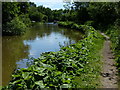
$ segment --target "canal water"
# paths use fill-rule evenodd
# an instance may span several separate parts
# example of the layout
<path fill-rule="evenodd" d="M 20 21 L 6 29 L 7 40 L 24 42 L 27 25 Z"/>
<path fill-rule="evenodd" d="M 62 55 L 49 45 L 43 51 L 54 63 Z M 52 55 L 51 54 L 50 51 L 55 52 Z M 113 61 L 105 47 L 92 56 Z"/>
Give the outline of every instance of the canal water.
<path fill-rule="evenodd" d="M 82 34 L 79 31 L 75 30 L 58 27 L 58 25 L 50 23 L 48 24 L 41 24 L 37 23 L 29 30 L 24 34 L 26 35 L 18 36 L 3 36 L 2 39 L 2 77 L 3 81 L 2 82 L 3 86 L 8 84 L 8 83 L 11 79 L 11 75 L 13 72 L 15 68 L 27 68 L 29 64 L 31 61 L 30 57 L 36 58 L 40 57 L 40 54 L 44 52 L 57 51 L 59 51 L 61 46 L 66 46 L 77 42 L 82 38 Z"/>

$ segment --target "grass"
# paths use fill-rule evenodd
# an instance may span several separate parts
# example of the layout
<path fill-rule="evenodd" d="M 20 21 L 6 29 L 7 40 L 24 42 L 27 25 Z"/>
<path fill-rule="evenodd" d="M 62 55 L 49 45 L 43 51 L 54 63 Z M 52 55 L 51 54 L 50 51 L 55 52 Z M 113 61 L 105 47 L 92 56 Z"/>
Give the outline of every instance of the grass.
<path fill-rule="evenodd" d="M 102 63 L 101 58 L 102 60 L 101 51 L 103 47 L 103 44 L 104 40 L 102 39 L 100 40 L 95 40 L 95 45 L 93 46 L 94 50 L 89 53 L 91 53 L 91 57 L 95 60 L 91 60 L 89 64 L 87 65 L 86 66 L 86 70 L 88 70 L 84 73 L 80 73 L 82 74 L 78 77 L 77 76 L 75 82 L 76 80 L 78 84 L 79 83 L 77 87 L 80 88 L 87 88 L 85 87 L 90 88 L 95 88 L 100 86 L 101 85 L 100 82 L 100 74 Z"/>

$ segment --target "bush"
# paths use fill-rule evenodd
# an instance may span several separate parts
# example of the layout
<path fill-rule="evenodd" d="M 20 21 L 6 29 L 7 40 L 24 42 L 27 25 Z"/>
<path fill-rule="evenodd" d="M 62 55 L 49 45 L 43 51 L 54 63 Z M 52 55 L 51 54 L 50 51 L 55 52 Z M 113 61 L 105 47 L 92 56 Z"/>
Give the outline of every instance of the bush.
<path fill-rule="evenodd" d="M 28 14 L 23 15 L 25 14 L 23 14 L 19 16 L 21 21 L 23 21 L 23 22 L 28 28 L 31 24 L 31 21 Z"/>
<path fill-rule="evenodd" d="M 8 35 L 19 35 L 23 34 L 26 30 L 27 28 L 25 24 L 21 21 L 19 17 L 15 17 L 14 19 L 9 22 L 8 21 L 6 25 L 7 27 L 3 29 L 3 34 Z"/>
<path fill-rule="evenodd" d="M 83 24 L 90 26 L 94 26 L 94 21 L 87 21 Z"/>
<path fill-rule="evenodd" d="M 58 25 L 61 26 L 74 29 L 78 30 L 85 33 L 89 32 L 89 30 L 93 30 L 95 29 L 91 26 L 85 25 L 80 25 L 73 23 L 75 22 L 70 22 L 66 21 L 68 22 L 58 22 Z"/>
<path fill-rule="evenodd" d="M 116 19 L 116 21 L 114 22 L 116 26 L 120 26 L 120 19 Z"/>
<path fill-rule="evenodd" d="M 32 21 L 41 22 L 43 18 L 44 15 L 42 13 L 38 12 L 35 12 L 29 15 L 29 16 L 31 20 Z"/>
<path fill-rule="evenodd" d="M 43 22 L 47 22 L 48 20 L 48 18 L 45 14 L 43 17 Z"/>

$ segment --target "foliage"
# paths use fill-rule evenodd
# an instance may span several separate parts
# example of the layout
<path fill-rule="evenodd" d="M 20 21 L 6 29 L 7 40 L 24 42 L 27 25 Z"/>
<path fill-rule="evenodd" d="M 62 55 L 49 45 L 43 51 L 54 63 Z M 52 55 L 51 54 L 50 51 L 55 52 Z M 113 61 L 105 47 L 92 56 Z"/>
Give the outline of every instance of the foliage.
<path fill-rule="evenodd" d="M 34 64 L 29 67 L 29 68 L 17 70 L 15 72 L 12 76 L 13 78 L 12 80 L 7 87 L 4 87 L 3 90 L 6 89 L 30 89 L 35 90 L 33 89 L 48 88 L 74 88 L 78 87 L 85 88 L 94 88 L 98 86 L 96 80 L 98 78 L 100 67 L 100 57 L 97 56 L 98 50 L 100 50 L 103 43 L 103 37 L 96 31 L 92 27 L 88 26 L 82 26 L 85 28 L 86 36 L 85 38 L 77 43 L 66 47 L 62 47 L 59 52 L 47 52 L 42 54 L 38 59 L 34 59 Z M 93 55 L 94 53 L 94 57 Z"/>
<path fill-rule="evenodd" d="M 2 5 L 2 16 L 3 14 L 2 23 L 2 29 L 3 35 L 20 35 L 24 33 L 27 27 L 28 28 L 30 26 L 31 22 L 27 14 L 26 14 L 28 11 L 29 3 L 27 2 L 23 3 L 25 2 L 3 2 Z"/>
<path fill-rule="evenodd" d="M 109 27 L 106 33 L 109 35 L 112 42 L 112 43 L 111 47 L 114 53 L 116 62 L 118 63 L 116 64 L 119 70 L 120 70 L 120 46 L 119 48 L 120 44 L 120 27 L 116 25 L 117 26 L 113 26 Z"/>
<path fill-rule="evenodd" d="M 21 21 L 23 21 L 23 22 L 28 28 L 31 24 L 31 21 L 28 14 L 22 14 L 19 16 Z"/>
<path fill-rule="evenodd" d="M 15 17 L 14 19 L 9 22 L 8 21 L 6 26 L 7 26 L 4 31 L 4 28 L 3 30 L 3 34 L 6 33 L 4 34 L 11 35 L 19 35 L 23 34 L 26 30 L 27 28 L 25 24 L 21 21 L 19 17 Z"/>
<path fill-rule="evenodd" d="M 18 2 L 18 7 L 20 7 L 20 11 L 19 14 L 27 14 L 29 11 L 30 3 L 26 2 L 20 2 L 19 4 Z"/>
<path fill-rule="evenodd" d="M 53 22 L 54 20 L 61 21 L 66 21 L 73 22 L 78 24 L 82 24 L 91 25 L 95 28 L 97 29 L 102 28 L 101 30 L 106 30 L 105 27 L 106 29 L 109 25 L 114 23 L 115 21 L 120 19 L 120 9 L 119 2 L 105 2 L 101 3 L 83 2 L 74 2 L 73 4 L 67 3 L 65 4 L 66 8 L 64 11 L 63 9 L 57 10 L 51 10 L 50 8 L 46 8 L 42 6 L 38 6 L 37 8 L 36 4 L 29 2 L 13 2 L 15 3 L 9 2 L 2 3 L 4 8 L 2 10 L 3 13 L 2 13 L 4 17 L 2 18 L 3 24 L 3 28 L 5 31 L 6 23 L 11 21 L 14 17 L 24 15 L 22 14 L 29 15 L 30 21 L 41 22 Z M 29 22 L 28 17 L 25 16 L 25 18 L 28 20 L 23 20 L 23 22 Z M 89 22 L 92 21 L 94 22 Z M 30 25 L 25 25 L 28 26 Z"/>
<path fill-rule="evenodd" d="M 53 14 L 51 9 L 50 8 L 46 8 L 42 6 L 38 6 L 37 8 L 39 13 L 40 12 L 46 16 L 44 17 L 48 17 L 47 18 L 46 20 L 44 19 L 42 19 L 46 21 L 48 20 L 49 21 L 53 21 Z"/>
<path fill-rule="evenodd" d="M 30 17 L 30 18 L 32 21 L 41 22 L 43 17 L 43 14 L 38 12 L 35 12 L 31 14 Z"/>
<path fill-rule="evenodd" d="M 6 24 L 6 23 L 11 21 L 16 15 L 17 17 L 17 15 L 20 11 L 19 12 L 20 8 L 19 6 L 18 8 L 18 2 L 11 3 L 9 2 L 3 2 L 2 5 L 2 14 L 4 17 L 2 19 L 2 24 Z"/>
<path fill-rule="evenodd" d="M 66 6 L 70 8 L 66 10 L 63 10 L 63 14 L 61 14 L 61 19 L 58 20 L 65 21 L 71 21 L 79 24 L 83 24 L 87 22 L 88 21 L 92 21 L 96 24 L 94 24 L 94 28 L 103 28 L 107 28 L 108 25 L 112 24 L 117 20 L 115 19 L 119 19 L 120 15 L 120 11 L 119 8 L 120 10 L 119 2 L 99 2 L 97 3 L 93 2 L 95 3 L 89 2 L 75 2 L 71 5 L 72 4 L 66 4 L 68 5 Z M 104 30 L 102 29 L 100 29 L 102 30 Z M 107 29 L 104 29 L 105 30 Z"/>
<path fill-rule="evenodd" d="M 94 26 L 95 22 L 94 24 L 94 21 L 87 21 L 83 24 L 90 26 Z"/>
<path fill-rule="evenodd" d="M 98 3 L 91 3 L 89 4 L 89 8 L 87 8 L 88 10 L 88 12 L 90 16 L 91 20 L 95 21 L 96 24 L 101 26 L 104 27 L 110 24 L 113 24 L 117 17 L 116 7 L 116 3 L 105 2 L 101 3 L 100 2 Z"/>
<path fill-rule="evenodd" d="M 85 25 L 79 25 L 73 22 L 66 21 L 68 22 L 58 22 L 58 25 L 61 26 L 74 29 L 79 30 L 82 32 L 86 32 L 87 33 L 89 28 L 90 30 L 92 27 Z"/>

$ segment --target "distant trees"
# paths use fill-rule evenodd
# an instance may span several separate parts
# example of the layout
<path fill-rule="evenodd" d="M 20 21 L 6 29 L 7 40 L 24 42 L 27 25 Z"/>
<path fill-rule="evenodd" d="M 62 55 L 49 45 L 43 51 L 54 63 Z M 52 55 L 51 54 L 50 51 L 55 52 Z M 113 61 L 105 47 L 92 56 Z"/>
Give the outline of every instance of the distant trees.
<path fill-rule="evenodd" d="M 12 19 L 15 19 L 16 21 L 15 17 L 18 17 L 20 21 L 26 25 L 26 27 L 29 27 L 31 23 L 31 21 L 40 22 L 53 22 L 54 20 L 61 21 L 71 21 L 80 24 L 86 24 L 93 25 L 95 27 L 102 27 L 109 26 L 109 25 L 114 23 L 114 22 L 118 24 L 119 26 L 120 18 L 120 2 L 106 2 L 102 3 L 82 2 L 77 2 L 71 3 L 73 4 L 68 3 L 65 5 L 65 9 L 55 10 L 51 10 L 50 8 L 46 8 L 42 6 L 38 6 L 37 8 L 36 4 L 35 4 L 31 2 L 3 2 L 3 8 L 2 12 L 3 16 L 2 20 L 3 26 L 3 36 L 5 32 L 6 33 L 10 33 L 5 31 L 10 28 L 11 31 L 11 33 L 13 28 L 6 26 L 8 25 L 6 24 L 11 23 L 15 20 Z"/>
<path fill-rule="evenodd" d="M 83 24 L 89 21 L 93 21 L 92 23 L 94 22 L 95 23 L 94 26 L 97 27 L 104 27 L 114 23 L 120 16 L 120 2 L 99 2 L 95 3 L 94 1 L 94 3 L 90 2 L 75 2 L 71 5 L 72 4 L 67 4 L 67 9 L 66 7 L 67 12 L 66 12 L 60 17 L 64 18 L 64 20 L 72 21 L 80 24 Z M 63 13 L 65 11 L 64 9 Z M 69 10 L 68 8 L 69 6 Z"/>
<path fill-rule="evenodd" d="M 110 24 L 113 24 L 117 18 L 117 14 L 118 15 L 116 11 L 116 4 L 118 3 L 112 3 L 106 2 L 108 3 L 90 3 L 89 5 L 88 12 L 91 20 L 95 21 L 95 23 L 100 25 L 101 26 L 105 26 L 106 24 L 106 26 Z"/>

